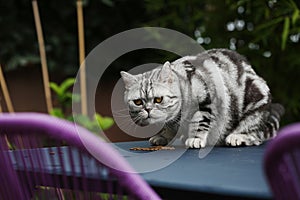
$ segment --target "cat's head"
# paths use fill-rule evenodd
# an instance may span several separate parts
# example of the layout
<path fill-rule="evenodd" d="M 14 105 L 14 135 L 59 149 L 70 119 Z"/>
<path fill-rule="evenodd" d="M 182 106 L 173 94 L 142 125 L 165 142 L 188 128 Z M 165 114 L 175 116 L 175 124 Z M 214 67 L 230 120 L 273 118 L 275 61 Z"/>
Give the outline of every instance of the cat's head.
<path fill-rule="evenodd" d="M 169 121 L 175 119 L 180 111 L 181 105 L 181 95 L 178 78 L 172 70 L 170 62 L 166 62 L 162 67 L 142 74 L 134 75 L 130 74 L 126 72 L 120 72 L 125 85 L 125 90 L 124 99 L 125 103 L 128 107 L 130 115 L 133 121 L 140 126 L 144 126 L 150 124 L 160 123 L 164 123 Z"/>

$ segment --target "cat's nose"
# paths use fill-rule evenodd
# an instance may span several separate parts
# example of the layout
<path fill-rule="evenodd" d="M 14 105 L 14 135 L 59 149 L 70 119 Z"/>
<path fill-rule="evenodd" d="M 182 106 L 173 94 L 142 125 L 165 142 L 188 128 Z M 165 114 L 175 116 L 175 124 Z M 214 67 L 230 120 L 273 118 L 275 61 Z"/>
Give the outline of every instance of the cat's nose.
<path fill-rule="evenodd" d="M 145 111 L 149 114 L 152 109 L 153 108 L 145 108 Z"/>

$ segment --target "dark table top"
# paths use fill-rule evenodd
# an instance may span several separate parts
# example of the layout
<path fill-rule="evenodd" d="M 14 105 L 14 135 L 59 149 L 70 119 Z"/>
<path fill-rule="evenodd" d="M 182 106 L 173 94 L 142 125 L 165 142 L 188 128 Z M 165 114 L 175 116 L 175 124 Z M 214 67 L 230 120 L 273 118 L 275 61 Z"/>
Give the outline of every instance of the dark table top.
<path fill-rule="evenodd" d="M 181 146 L 175 146 L 175 150 L 162 150 L 153 152 L 135 151 L 128 150 L 133 147 L 150 147 L 148 141 L 141 141 L 139 142 L 131 142 L 113 143 L 123 156 L 161 196 L 167 199 L 181 199 L 182 195 L 187 199 L 197 199 L 205 197 L 201 199 L 271 199 L 272 195 L 268 187 L 263 170 L 263 156 L 266 145 L 247 147 L 222 147 L 206 148 L 201 150 L 197 149 L 187 149 Z M 54 154 L 49 154 L 49 148 L 44 148 L 38 151 L 43 154 L 43 172 L 55 173 L 60 174 L 62 170 L 60 165 L 58 165 L 59 161 L 58 153 Z M 93 177 L 99 172 L 94 159 L 84 157 L 83 160 L 85 171 L 89 173 L 85 175 Z M 28 154 L 34 154 L 38 149 L 22 150 L 22 154 L 27 159 L 31 158 L 32 166 L 26 166 L 33 169 L 37 167 L 37 161 L 32 158 L 41 158 L 34 156 L 25 156 Z M 16 169 L 22 169 L 22 162 L 19 157 L 20 151 L 9 152 Z M 64 171 L 70 171 L 71 167 L 65 155 L 60 153 L 65 167 Z M 73 163 L 81 163 L 76 160 L 79 156 L 75 149 L 71 151 L 75 160 Z M 68 151 L 68 147 L 62 147 L 58 151 Z M 75 172 L 81 168 L 79 164 L 74 167 Z M 104 172 L 99 178 L 105 179 L 106 176 Z M 51 152 L 59 149 L 50 148 Z"/>
<path fill-rule="evenodd" d="M 263 157 L 266 144 L 260 146 L 244 147 L 214 147 L 204 158 L 199 158 L 199 149 L 185 149 L 182 147 L 175 147 L 175 150 L 162 150 L 149 153 L 141 151 L 133 152 L 128 149 L 134 147 L 149 147 L 149 143 L 145 140 L 140 142 L 129 142 L 115 143 L 119 149 L 120 153 L 136 168 L 140 171 L 142 176 L 149 184 L 155 188 L 166 189 L 161 193 L 168 192 L 172 192 L 176 195 L 176 191 L 180 191 L 187 195 L 191 194 L 195 195 L 203 193 L 224 196 L 239 197 L 243 199 L 247 198 L 266 199 L 271 199 L 272 195 L 268 187 L 263 170 Z M 140 165 L 146 169 L 145 172 L 141 171 L 141 166 L 135 166 Z M 172 161 L 168 164 L 164 164 L 166 161 Z"/>

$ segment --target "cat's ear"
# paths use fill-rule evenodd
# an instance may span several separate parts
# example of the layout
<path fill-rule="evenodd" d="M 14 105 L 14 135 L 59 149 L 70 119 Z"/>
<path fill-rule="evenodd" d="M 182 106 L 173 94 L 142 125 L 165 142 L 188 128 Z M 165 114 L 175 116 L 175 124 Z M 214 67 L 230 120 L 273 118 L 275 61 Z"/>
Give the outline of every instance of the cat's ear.
<path fill-rule="evenodd" d="M 124 71 L 121 71 L 120 73 L 122 78 L 125 85 L 125 88 L 128 89 L 134 84 L 137 82 L 137 78 L 133 75 Z"/>
<path fill-rule="evenodd" d="M 161 71 L 159 75 L 159 80 L 164 83 L 172 83 L 174 78 L 174 74 L 172 72 L 171 65 L 169 61 L 167 61 L 167 63 L 166 61 L 162 67 Z"/>

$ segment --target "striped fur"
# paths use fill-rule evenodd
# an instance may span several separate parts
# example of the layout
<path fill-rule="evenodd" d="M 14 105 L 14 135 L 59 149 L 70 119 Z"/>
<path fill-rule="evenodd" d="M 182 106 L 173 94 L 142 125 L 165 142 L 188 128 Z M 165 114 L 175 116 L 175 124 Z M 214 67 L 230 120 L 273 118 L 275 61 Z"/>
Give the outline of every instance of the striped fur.
<path fill-rule="evenodd" d="M 231 146 L 250 145 L 259 145 L 264 141 L 275 136 L 279 126 L 280 117 L 284 114 L 284 110 L 282 106 L 271 102 L 271 96 L 269 88 L 264 80 L 258 76 L 245 58 L 237 53 L 226 49 L 213 49 L 201 53 L 195 56 L 187 56 L 179 59 L 171 63 L 167 62 L 163 65 L 142 74 L 134 75 L 125 72 L 121 72 L 126 88 L 124 99 L 129 108 L 129 112 L 133 120 L 138 124 L 143 126 L 145 125 L 164 122 L 165 126 L 158 134 L 150 138 L 150 143 L 154 145 L 167 145 L 176 136 L 180 136 L 187 146 L 191 148 L 202 148 L 208 145 L 227 145 Z"/>

